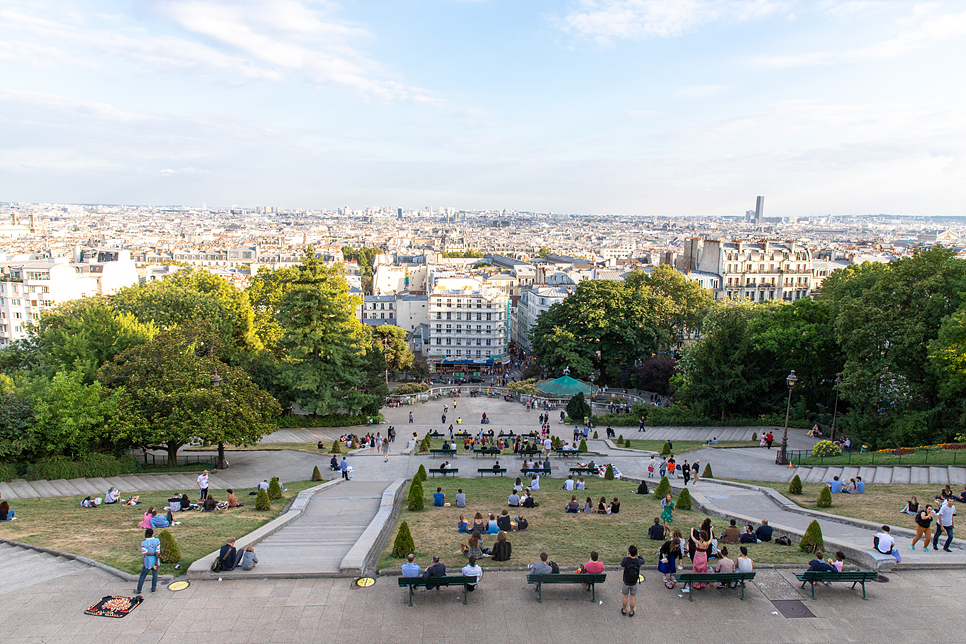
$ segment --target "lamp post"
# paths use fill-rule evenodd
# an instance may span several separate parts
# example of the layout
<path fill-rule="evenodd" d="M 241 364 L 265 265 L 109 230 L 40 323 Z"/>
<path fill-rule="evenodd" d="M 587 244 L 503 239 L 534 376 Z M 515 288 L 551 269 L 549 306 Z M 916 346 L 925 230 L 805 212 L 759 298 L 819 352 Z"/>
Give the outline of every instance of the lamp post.
<path fill-rule="evenodd" d="M 776 463 L 782 465 L 788 465 L 787 452 L 788 430 L 790 412 L 790 404 L 792 391 L 798 379 L 793 369 L 786 379 L 788 390 L 788 395 L 785 424 L 781 447 Z"/>
<path fill-rule="evenodd" d="M 228 465 L 225 459 L 225 451 L 223 442 L 219 440 L 218 447 L 218 456 L 216 468 L 219 469 L 227 469 Z M 211 383 L 213 387 L 220 387 L 222 383 L 222 379 L 217 372 L 216 369 L 211 379 Z"/>
<path fill-rule="evenodd" d="M 835 401 L 833 414 L 833 418 L 831 427 L 829 440 L 834 440 L 835 432 L 836 428 L 837 410 L 837 406 L 839 398 L 839 386 L 842 381 L 841 377 L 836 377 L 835 382 Z"/>

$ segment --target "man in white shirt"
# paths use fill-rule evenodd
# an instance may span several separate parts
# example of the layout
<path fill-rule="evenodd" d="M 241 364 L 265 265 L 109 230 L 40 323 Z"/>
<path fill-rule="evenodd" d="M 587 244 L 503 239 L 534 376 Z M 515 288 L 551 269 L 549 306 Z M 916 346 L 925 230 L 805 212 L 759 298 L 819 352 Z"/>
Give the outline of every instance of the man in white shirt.
<path fill-rule="evenodd" d="M 891 535 L 889 526 L 883 524 L 881 532 L 874 536 L 874 546 L 877 551 L 883 554 L 888 554 L 894 556 L 898 562 L 902 562 L 899 552 L 895 547 L 895 540 Z"/>
<path fill-rule="evenodd" d="M 937 518 L 937 524 L 935 533 L 933 537 L 933 549 L 937 551 L 939 538 L 943 530 L 946 530 L 947 538 L 943 548 L 944 552 L 951 552 L 950 548 L 953 538 L 953 517 L 956 512 L 952 498 L 947 498 L 942 504 L 936 512 Z"/>
<path fill-rule="evenodd" d="M 544 450 L 548 453 L 552 451 L 552 443 L 550 438 L 549 437 L 544 440 Z"/>
<path fill-rule="evenodd" d="M 465 588 L 466 592 L 472 592 L 474 591 L 482 576 L 482 568 L 476 564 L 476 556 L 470 556 L 469 559 L 468 564 L 462 568 L 462 575 L 466 577 L 474 577 L 477 581 L 474 583 L 469 583 L 465 584 Z"/>
<path fill-rule="evenodd" d="M 197 482 L 200 492 L 200 500 L 204 500 L 208 497 L 209 483 L 209 474 L 208 470 L 206 470 L 197 477 Z"/>
<path fill-rule="evenodd" d="M 573 491 L 574 489 L 574 482 L 573 480 L 572 475 L 567 477 L 569 478 L 565 481 L 563 489 L 567 491 Z"/>

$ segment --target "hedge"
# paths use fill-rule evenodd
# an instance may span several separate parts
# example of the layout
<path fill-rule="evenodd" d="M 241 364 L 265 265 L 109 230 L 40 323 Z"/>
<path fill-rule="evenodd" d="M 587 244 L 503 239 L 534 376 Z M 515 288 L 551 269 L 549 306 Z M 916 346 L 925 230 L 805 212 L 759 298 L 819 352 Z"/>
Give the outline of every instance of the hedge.
<path fill-rule="evenodd" d="M 424 392 L 429 390 L 430 386 L 424 383 L 404 383 L 393 389 L 391 393 L 393 395 L 406 395 Z"/>
<path fill-rule="evenodd" d="M 345 427 L 368 424 L 371 417 L 373 423 L 379 423 L 384 421 L 384 416 L 380 413 L 370 415 L 332 414 L 325 416 L 287 414 L 276 418 L 277 427 L 285 428 L 341 427 Z"/>
<path fill-rule="evenodd" d="M 52 480 L 61 479 L 111 477 L 134 473 L 138 471 L 138 460 L 132 455 L 117 457 L 108 454 L 96 453 L 88 453 L 75 460 L 65 456 L 55 456 L 43 458 L 31 464 L 0 464 L 0 481 L 7 481 L 19 478 L 30 480 Z"/>

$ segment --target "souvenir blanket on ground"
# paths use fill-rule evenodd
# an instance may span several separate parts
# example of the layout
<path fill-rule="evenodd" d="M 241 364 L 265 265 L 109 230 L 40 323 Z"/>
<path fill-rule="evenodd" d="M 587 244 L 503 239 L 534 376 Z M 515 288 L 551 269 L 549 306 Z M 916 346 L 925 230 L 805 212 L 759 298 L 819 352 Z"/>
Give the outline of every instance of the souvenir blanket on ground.
<path fill-rule="evenodd" d="M 134 597 L 112 596 L 106 596 L 93 606 L 86 610 L 84 614 L 115 618 L 123 618 L 133 610 L 143 601 L 143 597 L 139 596 Z"/>

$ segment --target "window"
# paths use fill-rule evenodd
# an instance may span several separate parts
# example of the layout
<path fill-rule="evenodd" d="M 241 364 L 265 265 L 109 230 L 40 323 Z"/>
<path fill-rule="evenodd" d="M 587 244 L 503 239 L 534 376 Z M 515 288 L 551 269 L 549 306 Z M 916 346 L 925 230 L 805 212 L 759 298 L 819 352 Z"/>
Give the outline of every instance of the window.
<path fill-rule="evenodd" d="M 452 319 L 452 314 L 451 312 L 447 312 L 446 315 L 446 319 L 448 320 Z"/>
<path fill-rule="evenodd" d="M 487 313 L 486 316 L 486 320 L 491 320 L 492 313 Z"/>
<path fill-rule="evenodd" d="M 477 313 L 476 318 L 478 321 L 482 319 L 482 313 Z"/>
<path fill-rule="evenodd" d="M 437 316 L 436 319 L 442 319 L 442 314 L 441 312 L 437 312 Z"/>
<path fill-rule="evenodd" d="M 481 345 L 481 339 L 477 338 L 476 341 L 476 345 L 479 346 Z"/>
<path fill-rule="evenodd" d="M 451 345 L 452 343 L 451 339 L 450 338 L 446 338 L 446 345 Z"/>
<path fill-rule="evenodd" d="M 442 338 L 436 338 L 436 343 L 437 345 L 441 345 L 442 343 Z"/>
<path fill-rule="evenodd" d="M 491 341 L 492 340 L 488 339 L 486 341 L 486 346 L 491 346 Z"/>

